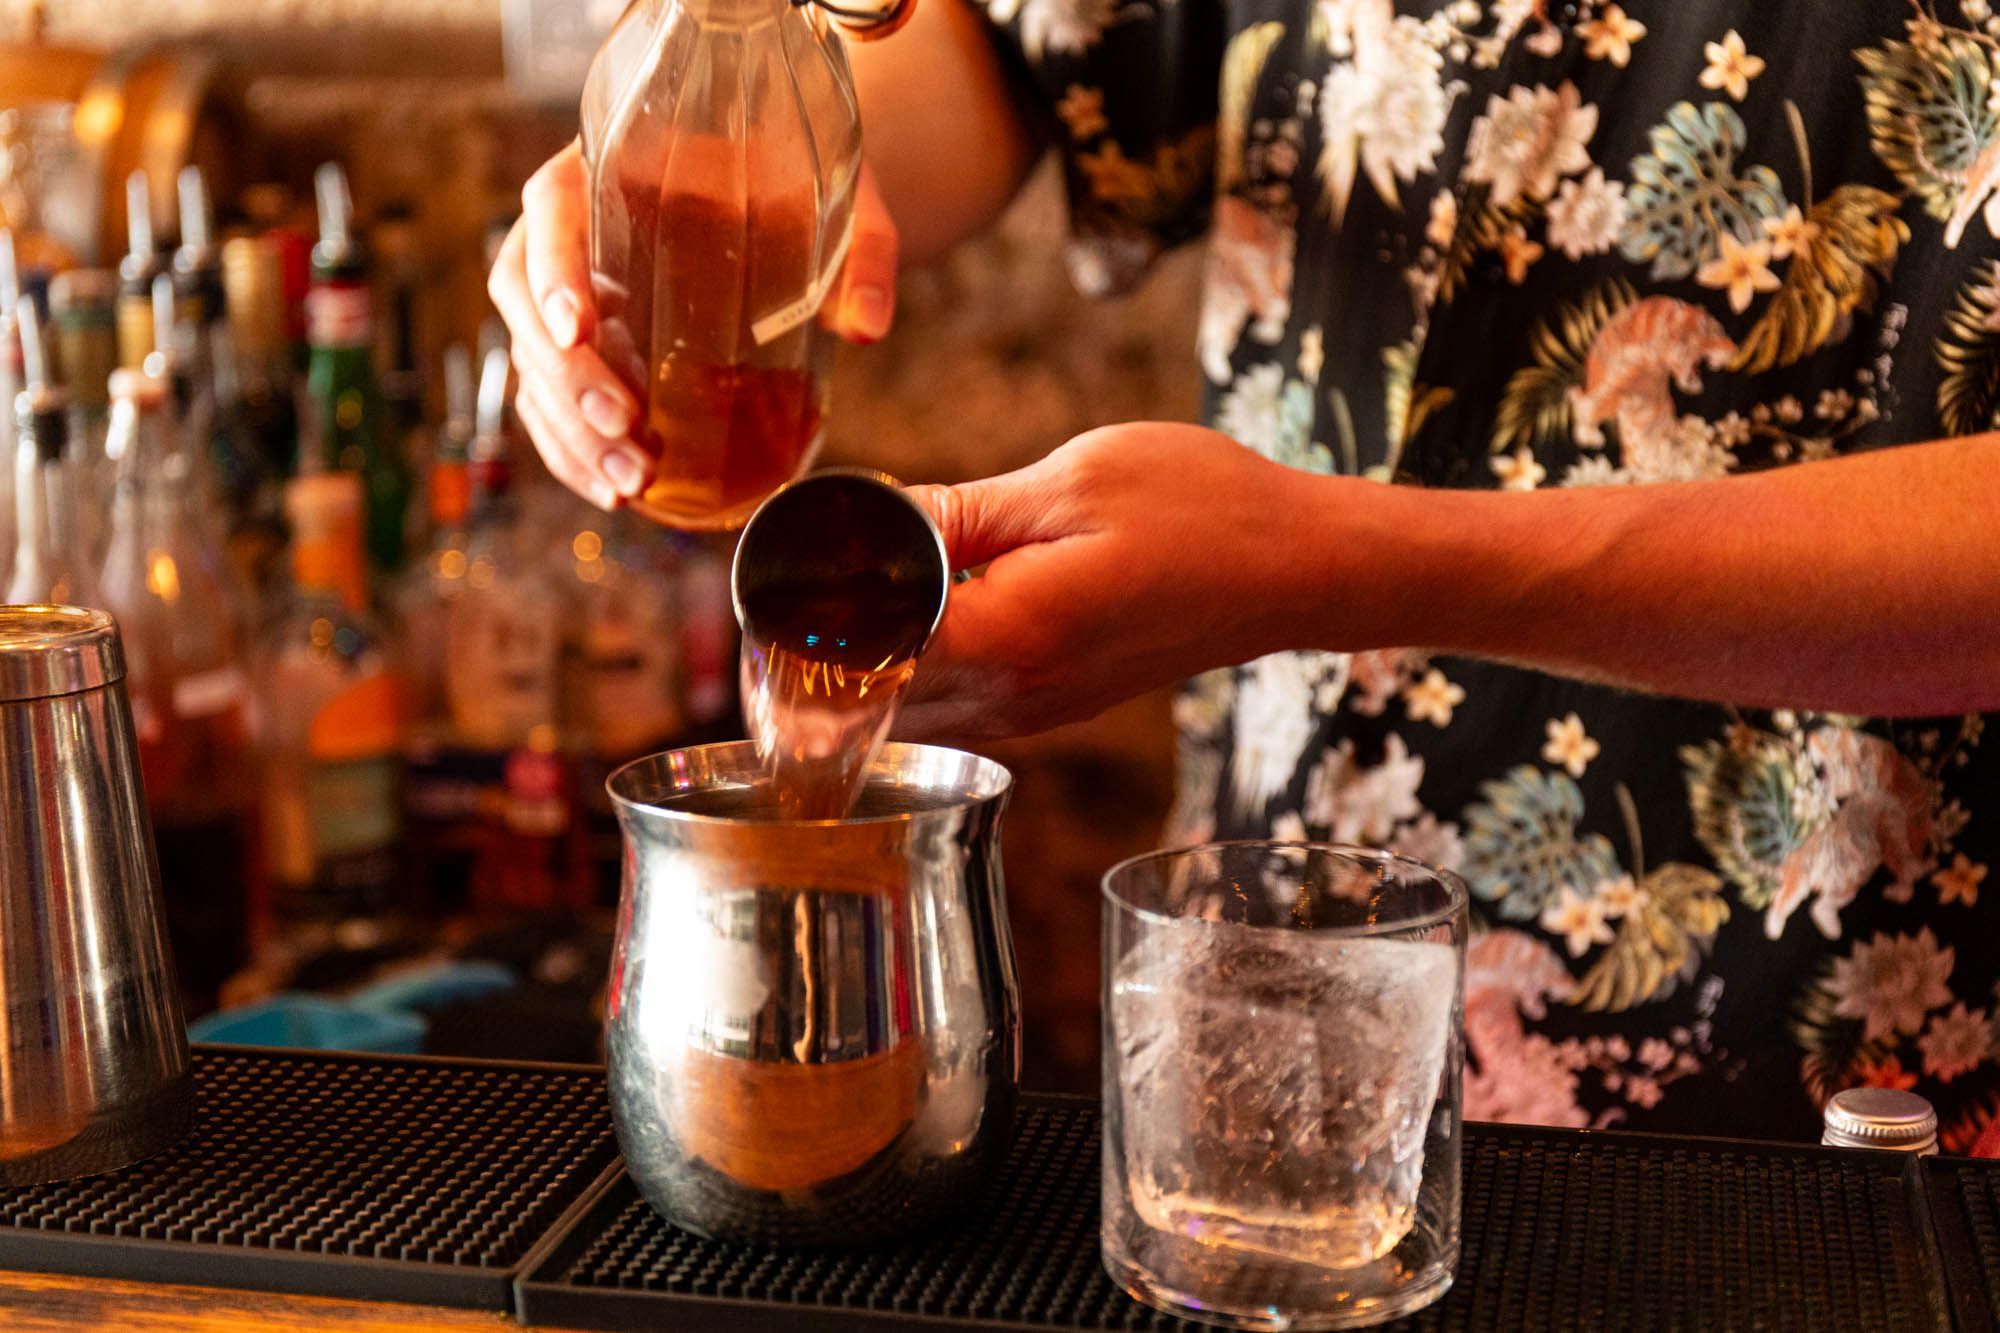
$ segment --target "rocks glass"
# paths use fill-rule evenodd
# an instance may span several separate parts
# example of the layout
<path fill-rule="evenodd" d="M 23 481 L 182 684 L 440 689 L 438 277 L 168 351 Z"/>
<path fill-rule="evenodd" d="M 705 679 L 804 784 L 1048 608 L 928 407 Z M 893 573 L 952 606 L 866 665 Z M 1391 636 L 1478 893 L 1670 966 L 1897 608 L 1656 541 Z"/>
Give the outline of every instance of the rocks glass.
<path fill-rule="evenodd" d="M 1104 879 L 1104 1057 L 1103 1258 L 1110 1275 L 1137 1299 L 1177 1315 L 1248 1329 L 1334 1329 L 1374 1324 L 1424 1307 L 1448 1289 L 1459 1252 L 1462 1002 L 1468 895 L 1458 877 L 1391 854 L 1330 845 L 1242 841 L 1152 853 L 1118 865 Z"/>

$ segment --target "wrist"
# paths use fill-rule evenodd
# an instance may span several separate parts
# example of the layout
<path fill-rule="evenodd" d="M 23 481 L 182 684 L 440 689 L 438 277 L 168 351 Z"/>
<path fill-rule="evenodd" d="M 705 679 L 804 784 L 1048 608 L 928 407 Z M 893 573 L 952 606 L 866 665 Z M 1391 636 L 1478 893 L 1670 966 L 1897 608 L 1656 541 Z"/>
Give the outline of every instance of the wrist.
<path fill-rule="evenodd" d="M 1538 617 L 1553 614 L 1577 565 L 1588 566 L 1582 532 L 1565 521 L 1557 495 L 1441 490 L 1376 482 L 1349 476 L 1310 476 L 1287 513 L 1292 525 L 1288 543 L 1298 553 L 1273 585 L 1287 589 L 1282 601 L 1293 611 L 1284 646 L 1349 651 L 1404 647 L 1451 653 L 1509 656 Z"/>

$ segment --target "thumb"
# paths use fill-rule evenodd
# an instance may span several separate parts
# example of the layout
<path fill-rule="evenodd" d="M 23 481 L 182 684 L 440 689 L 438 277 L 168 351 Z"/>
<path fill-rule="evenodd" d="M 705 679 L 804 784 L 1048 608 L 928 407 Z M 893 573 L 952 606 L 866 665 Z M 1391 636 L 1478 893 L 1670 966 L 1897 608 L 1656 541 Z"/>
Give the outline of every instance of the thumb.
<path fill-rule="evenodd" d="M 908 496 L 928 514 L 941 532 L 952 569 L 966 569 L 987 563 L 1019 547 L 1050 539 L 1058 535 L 1052 517 L 1055 505 L 1044 467 L 1039 463 L 1015 472 L 954 486 L 924 485 L 908 487 Z"/>
<path fill-rule="evenodd" d="M 857 187 L 849 248 L 826 323 L 840 337 L 858 343 L 872 343 L 887 335 L 893 321 L 899 245 L 898 232 L 870 168 L 863 163 Z"/>

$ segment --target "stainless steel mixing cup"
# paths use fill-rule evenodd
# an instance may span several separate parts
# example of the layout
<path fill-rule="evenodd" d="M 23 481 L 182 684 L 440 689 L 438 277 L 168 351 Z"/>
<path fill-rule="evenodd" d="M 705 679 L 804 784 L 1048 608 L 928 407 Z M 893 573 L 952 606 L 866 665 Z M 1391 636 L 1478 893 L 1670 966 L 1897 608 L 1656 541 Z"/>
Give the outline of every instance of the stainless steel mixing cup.
<path fill-rule="evenodd" d="M 745 741 L 676 751 L 641 759 L 608 781 L 626 839 L 624 882 L 608 997 L 607 1052 L 614 1117 L 627 1168 L 649 1202 L 671 1222 L 704 1235 L 800 1243 L 847 1243 L 908 1230 L 967 1203 L 991 1176 L 1007 1146 L 1018 1085 L 1018 984 L 1004 901 L 997 833 L 1012 779 L 1001 765 L 950 749 L 888 744 L 872 765 L 856 812 L 842 821 L 780 821 L 755 748 Z"/>
<path fill-rule="evenodd" d="M 39 1183 L 104 1172 L 147 1157 L 177 1140 L 188 1124 L 192 1103 L 186 1035 L 163 920 L 155 850 L 140 781 L 120 640 L 109 615 L 72 607 L 0 606 L 0 1186 Z"/>

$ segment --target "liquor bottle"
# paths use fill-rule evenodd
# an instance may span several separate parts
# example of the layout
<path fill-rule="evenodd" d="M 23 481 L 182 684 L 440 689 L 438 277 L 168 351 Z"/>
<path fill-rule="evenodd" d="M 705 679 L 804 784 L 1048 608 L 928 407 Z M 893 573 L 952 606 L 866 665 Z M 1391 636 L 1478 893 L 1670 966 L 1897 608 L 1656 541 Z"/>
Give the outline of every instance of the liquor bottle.
<path fill-rule="evenodd" d="M 321 237 L 313 252 L 313 285 L 308 298 L 308 333 L 311 349 L 308 385 L 326 466 L 354 472 L 362 476 L 366 502 L 366 549 L 371 568 L 379 575 L 391 575 L 402 565 L 405 545 L 404 522 L 410 487 L 407 469 L 377 386 L 373 362 L 372 321 L 366 256 L 353 230 L 352 206 L 345 174 L 336 163 L 321 166 L 316 177 Z"/>
<path fill-rule="evenodd" d="M 101 582 L 102 603 L 120 622 L 138 756 L 158 851 L 168 927 L 188 1009 L 195 1015 L 213 1007 L 223 984 L 246 960 L 254 851 L 247 684 L 231 592 L 217 576 L 220 554 L 203 548 L 202 529 L 184 520 L 194 460 L 191 443 L 174 439 L 167 387 L 160 379 L 121 369 L 111 377 L 112 415 L 108 450 L 117 470 L 109 546 Z"/>
<path fill-rule="evenodd" d="M 400 888 L 400 774 L 404 719 L 401 685 L 387 632 L 367 610 L 363 550 L 363 499 L 358 476 L 336 471 L 299 476 L 286 487 L 286 512 L 292 527 L 295 600 L 260 644 L 257 675 L 265 757 L 263 822 L 275 913 L 280 921 L 338 919 L 381 912 L 395 901 Z"/>
<path fill-rule="evenodd" d="M 15 400 L 22 388 L 22 352 L 18 329 L 19 290 L 12 230 L 0 227 L 0 580 L 4 580 L 11 567 L 16 540 L 16 509 L 15 486 L 16 464 Z"/>
<path fill-rule="evenodd" d="M 291 353 L 286 339 L 283 279 L 277 247 L 265 237 L 238 237 L 225 242 L 220 255 L 230 344 L 235 358 L 235 398 L 225 428 L 232 436 L 231 452 L 252 477 L 253 509 L 276 509 L 283 483 L 298 472 L 298 421 Z"/>
<path fill-rule="evenodd" d="M 106 501 L 112 496 L 116 477 L 106 453 L 111 403 L 108 384 L 117 363 L 115 311 L 118 291 L 118 277 L 106 269 L 75 269 L 54 276 L 49 287 L 50 320 L 59 352 L 63 385 L 70 403 L 76 489 L 83 508 L 78 519 L 82 538 L 93 559 L 101 563 L 110 534 Z"/>
<path fill-rule="evenodd" d="M 144 170 L 134 170 L 126 179 L 128 253 L 119 263 L 120 291 L 117 312 L 117 336 L 119 365 L 139 371 L 157 344 L 153 324 L 153 282 L 166 268 L 164 257 L 158 252 L 153 231 L 149 182 Z"/>
<path fill-rule="evenodd" d="M 449 714 L 444 695 L 445 634 L 447 609 L 466 585 L 469 500 L 468 449 L 475 433 L 474 402 L 469 356 L 463 344 L 448 347 L 445 358 L 446 416 L 436 442 L 426 488 L 430 538 L 424 558 L 414 562 L 399 581 L 393 600 L 410 663 L 412 718 L 417 733 L 426 741 L 439 742 L 449 730 Z"/>
<path fill-rule="evenodd" d="M 815 317 L 845 257 L 860 157 L 860 131 L 854 91 L 841 43 L 815 9 L 781 0 L 653 0 L 628 7 L 592 64 L 582 103 L 583 146 L 590 177 L 590 252 L 597 311 L 594 345 L 643 406 L 632 437 L 658 459 L 658 478 L 632 507 L 658 522 L 694 529 L 735 528 L 765 496 L 809 467 L 822 436 L 827 338 Z"/>
<path fill-rule="evenodd" d="M 161 382 L 166 392 L 165 402 L 177 453 L 183 456 L 183 484 L 175 488 L 182 515 L 181 521 L 200 530 L 199 552 L 212 562 L 212 573 L 230 590 L 231 602 L 241 608 L 245 595 L 226 562 L 227 526 L 209 459 L 213 422 L 213 400 L 202 378 L 201 355 L 180 320 L 175 286 L 169 273 L 155 277 L 153 326 L 157 341 L 155 351 L 147 357 L 145 373 Z"/>
<path fill-rule="evenodd" d="M 226 294 L 219 256 L 212 242 L 213 213 L 201 168 L 189 164 L 176 178 L 182 242 L 170 258 L 176 317 L 175 347 L 194 390 L 186 420 L 190 443 L 197 448 L 226 529 L 232 531 L 247 502 L 250 483 L 245 461 L 237 459 L 234 439 L 227 426 L 237 395 L 236 362 L 226 318 Z"/>
<path fill-rule="evenodd" d="M 678 553 L 660 530 L 636 523 L 628 515 L 588 512 L 565 551 L 575 582 L 566 595 L 578 612 L 572 680 L 572 714 L 583 731 L 588 750 L 608 768 L 632 759 L 675 736 L 683 726 Z"/>
<path fill-rule="evenodd" d="M 561 599 L 524 535 L 504 429 L 508 358 L 496 348 L 483 364 L 479 388 L 477 432 L 470 448 L 471 505 L 468 519 L 463 590 L 448 602 L 445 617 L 445 692 L 454 728 L 463 744 L 500 751 L 524 745 L 534 729 L 556 723 L 564 611 Z"/>
<path fill-rule="evenodd" d="M 65 396 L 49 380 L 37 314 L 33 302 L 24 300 L 17 307 L 24 387 L 15 399 L 16 450 L 15 471 L 16 547 L 5 600 L 11 603 L 45 603 L 93 606 L 100 604 L 93 567 L 77 536 L 69 455 L 69 421 Z"/>

